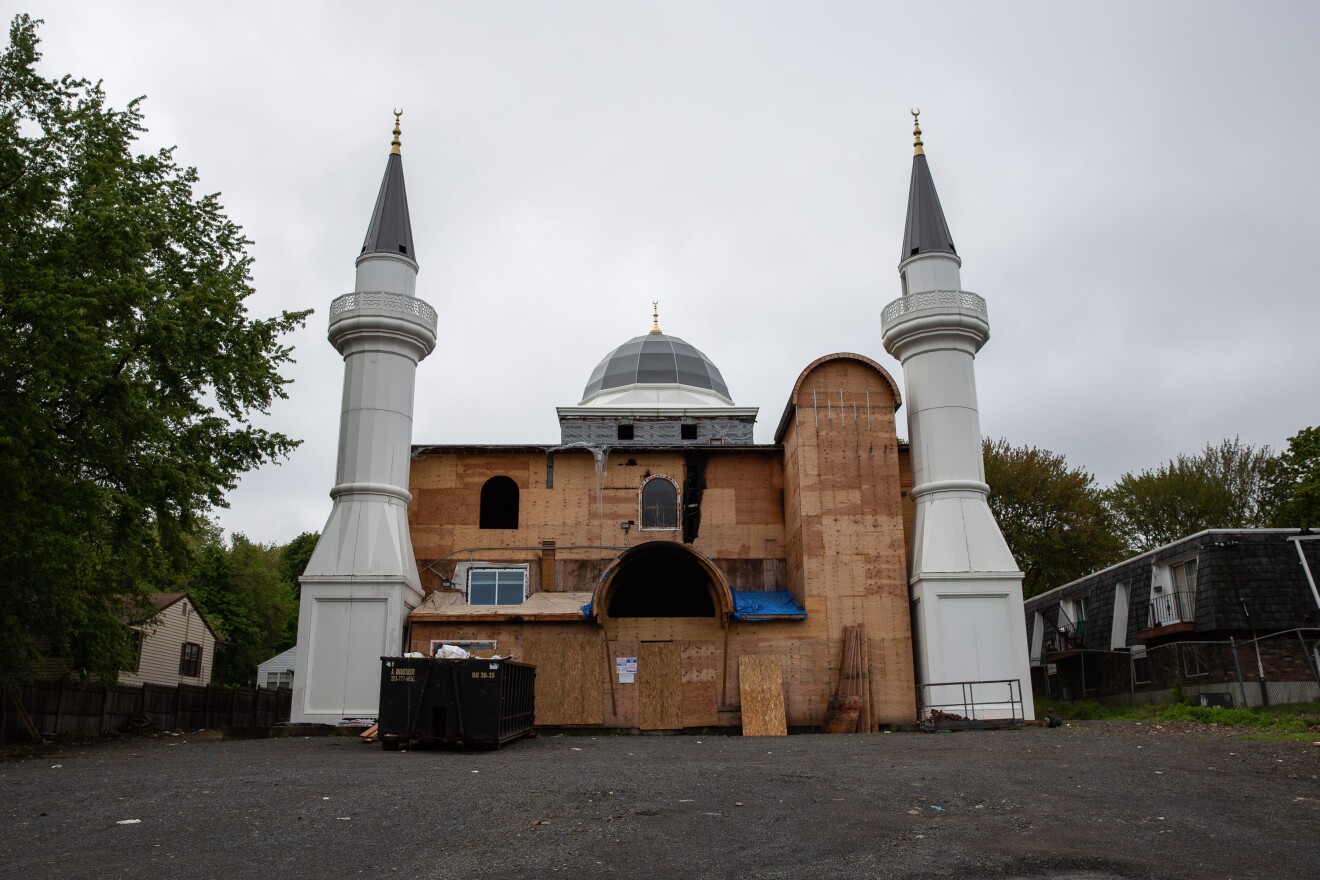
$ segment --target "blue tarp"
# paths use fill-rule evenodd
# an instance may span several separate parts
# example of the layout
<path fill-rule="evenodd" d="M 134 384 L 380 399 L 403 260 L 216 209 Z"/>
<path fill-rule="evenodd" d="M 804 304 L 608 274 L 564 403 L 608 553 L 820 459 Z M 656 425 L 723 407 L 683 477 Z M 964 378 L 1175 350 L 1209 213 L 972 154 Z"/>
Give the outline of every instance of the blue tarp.
<path fill-rule="evenodd" d="M 789 590 L 770 591 L 734 591 L 732 593 L 734 600 L 733 619 L 748 621 L 763 620 L 806 620 L 807 612 L 797 604 Z"/>
<path fill-rule="evenodd" d="M 771 591 L 735 591 L 731 592 L 734 600 L 734 609 L 732 617 L 737 620 L 749 621 L 766 620 L 806 620 L 807 612 L 798 605 L 789 590 Z M 592 601 L 580 607 L 584 619 L 592 619 L 594 615 L 594 597 Z"/>

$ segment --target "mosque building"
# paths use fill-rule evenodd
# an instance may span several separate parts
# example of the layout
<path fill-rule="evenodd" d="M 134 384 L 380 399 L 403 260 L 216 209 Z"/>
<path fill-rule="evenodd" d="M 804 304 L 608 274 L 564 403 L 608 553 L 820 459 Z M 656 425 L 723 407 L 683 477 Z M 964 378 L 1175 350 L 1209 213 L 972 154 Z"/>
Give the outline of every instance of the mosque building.
<path fill-rule="evenodd" d="M 738 405 L 714 361 L 691 343 L 662 331 L 656 310 L 650 330 L 615 347 L 592 370 L 576 405 L 557 407 L 561 436 L 554 445 L 412 445 L 415 367 L 436 345 L 437 312 L 415 294 L 418 264 L 410 226 L 397 118 L 390 156 L 357 267 L 355 291 L 333 300 L 328 336 L 346 362 L 338 460 L 331 515 L 303 577 L 293 702 L 294 722 L 326 722 L 378 713 L 380 657 L 450 645 L 536 663 L 536 724 L 630 729 L 737 728 L 742 724 L 739 671 L 745 657 L 776 658 L 789 728 L 820 727 L 834 694 L 862 692 L 863 729 L 921 719 L 937 709 L 986 718 L 1032 717 L 1020 573 L 986 503 L 973 364 L 990 333 L 985 300 L 960 288 L 960 264 L 916 128 L 910 195 L 899 271 L 902 296 L 882 309 L 883 344 L 903 365 L 906 397 L 888 371 L 864 354 L 830 353 L 805 366 L 788 394 L 770 445 L 753 442 L 757 408 Z M 909 443 L 896 436 L 896 413 L 906 403 Z"/>

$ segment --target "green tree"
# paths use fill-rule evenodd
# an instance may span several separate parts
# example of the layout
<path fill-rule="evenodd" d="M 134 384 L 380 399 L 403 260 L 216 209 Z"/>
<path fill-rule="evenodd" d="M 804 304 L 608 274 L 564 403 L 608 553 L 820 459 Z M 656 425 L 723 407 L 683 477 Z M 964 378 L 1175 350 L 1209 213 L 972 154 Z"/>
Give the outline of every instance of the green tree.
<path fill-rule="evenodd" d="M 1120 533 L 1134 553 L 1148 550 L 1210 528 L 1247 528 L 1265 525 L 1269 505 L 1266 477 L 1273 467 L 1274 456 L 1269 447 L 1256 448 L 1235 438 L 1207 447 L 1196 455 L 1182 454 L 1152 470 L 1124 473 L 1104 495 L 1115 516 Z"/>
<path fill-rule="evenodd" d="M 983 439 L 986 481 L 990 487 L 989 505 L 1019 566 L 1024 570 L 1024 596 L 1031 597 L 1123 559 L 1124 548 L 1092 475 L 1080 468 L 1070 468 L 1062 455 L 1033 447 L 1010 445 L 1005 438 L 994 441 Z"/>
<path fill-rule="evenodd" d="M 1276 458 L 1266 477 L 1266 493 L 1270 501 L 1268 523 L 1274 527 L 1320 527 L 1320 427 L 1308 427 L 1288 439 L 1288 449 Z"/>
<path fill-rule="evenodd" d="M 192 596 L 211 624 L 220 631 L 225 643 L 219 679 L 224 684 L 244 685 L 252 682 L 258 664 L 279 651 L 294 604 L 290 585 L 281 581 L 279 573 L 281 550 L 278 546 L 254 543 L 241 534 L 234 534 L 227 549 L 220 541 L 207 542 L 198 553 L 196 568 L 189 586 Z"/>
<path fill-rule="evenodd" d="M 288 454 L 297 441 L 253 426 L 248 418 L 286 395 L 280 369 L 291 357 L 280 337 L 303 323 L 305 312 L 255 320 L 244 305 L 251 293 L 246 237 L 224 214 L 216 195 L 195 196 L 196 170 L 177 165 L 170 150 L 136 154 L 135 141 L 145 128 L 139 100 L 121 110 L 108 106 L 100 85 L 69 76 L 49 81 L 38 74 L 37 22 L 22 14 L 11 23 L 9 44 L 0 57 L 0 520 L 6 529 L 0 560 L 6 583 L 0 594 L 0 685 L 29 679 L 46 653 L 70 657 L 76 669 L 109 681 L 130 658 L 124 618 L 147 612 L 145 595 L 176 578 L 189 559 L 187 535 L 245 471 Z"/>
<path fill-rule="evenodd" d="M 292 611 L 285 626 L 284 636 L 275 647 L 275 653 L 296 645 L 301 591 L 299 580 L 307 566 L 319 540 L 319 533 L 311 532 L 303 532 L 281 548 L 279 567 L 279 576 L 281 581 L 289 586 L 293 599 Z"/>

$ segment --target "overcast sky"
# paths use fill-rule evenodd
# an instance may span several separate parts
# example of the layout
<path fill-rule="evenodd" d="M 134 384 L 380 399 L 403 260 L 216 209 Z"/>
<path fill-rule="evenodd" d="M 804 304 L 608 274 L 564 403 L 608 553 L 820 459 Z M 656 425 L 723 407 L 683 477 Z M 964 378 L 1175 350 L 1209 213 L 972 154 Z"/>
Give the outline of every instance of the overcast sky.
<path fill-rule="evenodd" d="M 225 528 L 279 543 L 323 525 L 332 503 L 342 362 L 325 338 L 329 302 L 354 286 L 354 267 L 385 166 L 394 107 L 403 107 L 403 155 L 423 297 L 439 312 L 439 347 L 418 369 L 414 443 L 555 443 L 555 405 L 575 405 L 595 364 L 618 344 L 649 329 L 652 298 L 660 300 L 662 328 L 702 349 L 723 371 L 736 404 L 761 407 L 756 440 L 768 443 L 798 372 L 820 354 L 851 350 L 879 360 L 902 383 L 900 366 L 882 348 L 880 310 L 899 294 L 898 264 L 912 151 L 910 107 L 920 107 L 927 156 L 961 258 L 963 286 L 988 300 L 992 337 L 976 360 L 983 433 L 1060 452 L 1104 482 L 1228 437 L 1279 448 L 1299 428 L 1320 423 L 1320 303 L 1311 267 L 1320 235 L 1319 5 L 1312 3 L 919 3 L 765 2 L 35 3 L 21 7 L 44 20 L 42 72 L 100 78 L 116 106 L 145 94 L 146 149 L 172 144 L 254 242 L 254 315 L 313 307 L 306 330 L 293 335 L 292 386 L 264 424 L 305 440 L 287 462 L 249 474 L 218 516 Z"/>

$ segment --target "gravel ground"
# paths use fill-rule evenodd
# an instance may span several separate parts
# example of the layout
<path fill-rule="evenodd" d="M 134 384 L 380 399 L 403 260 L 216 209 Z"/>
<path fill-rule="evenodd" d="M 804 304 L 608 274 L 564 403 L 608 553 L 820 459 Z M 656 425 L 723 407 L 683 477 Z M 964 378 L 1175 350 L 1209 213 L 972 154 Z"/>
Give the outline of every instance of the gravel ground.
<path fill-rule="evenodd" d="M 920 878 L 1267 878 L 1316 875 L 1320 860 L 1320 750 L 1308 741 L 1253 739 L 1242 731 L 1179 725 L 1090 722 L 1053 730 L 771 738 L 712 736 L 546 736 L 514 742 L 499 752 L 385 751 L 344 736 L 226 742 L 207 734 L 121 740 L 24 756 L 0 764 L 5 822 L 0 823 L 0 877 L 323 878 L 365 875 L 429 878 L 913 877 Z"/>

